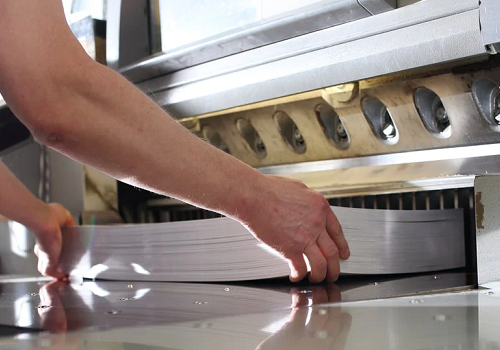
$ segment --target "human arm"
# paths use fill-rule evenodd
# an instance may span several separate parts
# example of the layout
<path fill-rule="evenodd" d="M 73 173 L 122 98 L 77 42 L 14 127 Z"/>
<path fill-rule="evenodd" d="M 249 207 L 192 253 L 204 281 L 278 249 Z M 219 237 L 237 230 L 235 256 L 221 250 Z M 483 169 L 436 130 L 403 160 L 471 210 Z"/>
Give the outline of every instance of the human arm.
<path fill-rule="evenodd" d="M 265 175 L 195 137 L 125 79 L 111 70 L 94 62 L 88 57 L 70 31 L 65 20 L 60 0 L 37 2 L 26 0 L 5 0 L 0 3 L 0 91 L 13 111 L 41 142 L 75 159 L 100 170 L 124 182 L 162 194 L 168 195 L 200 207 L 216 211 L 240 221 L 259 239 L 281 253 L 290 263 L 293 281 L 302 279 L 307 272 L 303 253 L 308 257 L 312 269 L 310 280 L 318 283 L 326 277 L 332 282 L 339 274 L 339 257 L 348 258 L 349 251 L 339 223 L 324 198 L 297 181 Z"/>
<path fill-rule="evenodd" d="M 65 208 L 59 204 L 46 204 L 34 196 L 9 170 L 0 160 L 0 214 L 12 220 L 22 224 L 34 233 L 37 241 L 36 253 L 39 258 L 38 270 L 45 275 L 57 278 L 63 278 L 64 274 L 57 270 L 57 265 L 62 243 L 61 231 L 60 227 L 74 225 L 73 218 Z"/>

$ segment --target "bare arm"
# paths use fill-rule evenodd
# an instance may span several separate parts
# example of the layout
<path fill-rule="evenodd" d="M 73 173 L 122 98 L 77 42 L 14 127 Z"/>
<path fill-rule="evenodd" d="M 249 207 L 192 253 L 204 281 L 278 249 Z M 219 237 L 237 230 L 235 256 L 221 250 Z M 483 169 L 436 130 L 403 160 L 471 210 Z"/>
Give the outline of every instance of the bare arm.
<path fill-rule="evenodd" d="M 0 182 L 1 186 L 0 197 L 0 214 L 14 221 L 21 223 L 35 234 L 37 241 L 37 248 L 35 252 L 40 257 L 43 253 L 45 258 L 40 260 L 39 270 L 44 274 L 59 278 L 65 277 L 62 272 L 57 271 L 57 265 L 62 243 L 60 227 L 67 225 L 74 225 L 73 219 L 68 211 L 59 204 L 46 204 L 34 196 L 8 169 L 1 161 L 0 164 Z"/>
<path fill-rule="evenodd" d="M 283 254 L 291 264 L 293 280 L 303 278 L 306 272 L 303 253 L 310 259 L 313 281 L 323 280 L 328 273 L 328 280 L 335 280 L 339 272 L 338 256 L 348 258 L 349 251 L 339 224 L 324 198 L 296 181 L 262 175 L 256 170 L 193 136 L 146 96 L 118 74 L 92 61 L 85 53 L 70 31 L 65 21 L 60 0 L 31 1 L 27 0 L 3 0 L 0 4 L 0 91 L 14 112 L 43 143 L 75 159 L 99 169 L 124 182 L 174 197 L 201 207 L 217 211 L 244 223 L 255 236 Z"/>
<path fill-rule="evenodd" d="M 0 164 L 0 182 L 1 186 L 0 197 L 0 213 L 10 219 L 21 223 L 29 229 L 34 231 L 38 231 L 42 230 L 48 212 L 46 204 L 34 196 L 26 188 L 8 169 L 1 161 Z"/>

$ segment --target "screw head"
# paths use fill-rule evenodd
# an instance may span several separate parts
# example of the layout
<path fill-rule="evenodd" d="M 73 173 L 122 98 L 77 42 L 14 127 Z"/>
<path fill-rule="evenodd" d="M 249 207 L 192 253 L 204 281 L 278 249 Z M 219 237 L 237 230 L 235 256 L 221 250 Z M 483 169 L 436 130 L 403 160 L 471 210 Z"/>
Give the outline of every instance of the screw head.
<path fill-rule="evenodd" d="M 441 106 L 437 108 L 435 114 L 436 112 L 436 119 L 442 124 L 448 124 L 449 122 L 449 118 L 447 112 L 443 106 Z"/>
<path fill-rule="evenodd" d="M 347 137 L 347 133 L 342 123 L 340 121 L 337 125 L 336 131 L 340 138 L 345 138 Z"/>

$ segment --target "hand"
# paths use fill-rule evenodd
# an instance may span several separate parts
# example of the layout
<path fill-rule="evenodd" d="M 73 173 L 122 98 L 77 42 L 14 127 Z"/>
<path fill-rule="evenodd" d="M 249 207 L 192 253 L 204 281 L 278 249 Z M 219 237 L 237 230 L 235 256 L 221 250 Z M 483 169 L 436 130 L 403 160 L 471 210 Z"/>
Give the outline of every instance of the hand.
<path fill-rule="evenodd" d="M 34 231 L 38 243 L 35 246 L 35 253 L 38 258 L 38 269 L 41 274 L 45 276 L 50 276 L 59 279 L 63 279 L 67 277 L 58 267 L 59 258 L 61 253 L 62 242 L 61 227 L 70 227 L 76 225 L 72 216 L 61 204 L 47 204 L 45 208 L 44 222 L 41 223 L 40 228 Z"/>
<path fill-rule="evenodd" d="M 340 273 L 339 257 L 345 260 L 349 258 L 350 252 L 340 224 L 325 198 L 320 194 L 309 189 L 300 181 L 273 176 L 265 176 L 263 183 L 256 184 L 255 199 L 248 202 L 248 209 L 242 215 L 241 221 L 259 240 L 268 245 L 279 253 L 288 261 L 291 272 L 290 279 L 294 282 L 302 280 L 308 273 L 304 255 L 310 263 L 311 273 L 308 280 L 313 283 L 319 283 L 326 278 L 330 282 L 336 281 Z"/>

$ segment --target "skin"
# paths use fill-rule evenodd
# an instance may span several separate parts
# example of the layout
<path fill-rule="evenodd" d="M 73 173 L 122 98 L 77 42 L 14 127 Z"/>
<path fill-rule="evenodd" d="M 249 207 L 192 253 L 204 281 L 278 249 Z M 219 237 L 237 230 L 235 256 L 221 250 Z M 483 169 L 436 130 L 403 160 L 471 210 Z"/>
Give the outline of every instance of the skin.
<path fill-rule="evenodd" d="M 339 258 L 348 259 L 350 252 L 339 222 L 323 196 L 309 189 L 302 182 L 263 174 L 192 135 L 145 95 L 117 73 L 93 61 L 84 51 L 67 26 L 60 0 L 31 1 L 27 0 L 2 0 L 0 7 L 0 91 L 15 114 L 42 143 L 72 158 L 102 171 L 126 183 L 176 198 L 191 204 L 218 212 L 243 223 L 255 237 L 280 253 L 289 262 L 292 282 L 303 279 L 307 273 L 305 257 L 309 260 L 311 271 L 310 282 L 335 281 L 340 273 Z M 51 255 L 48 244 L 40 248 L 49 259 L 58 260 Z M 60 245 L 60 233 L 54 232 L 51 244 Z M 27 211 L 22 202 L 16 210 Z"/>
<path fill-rule="evenodd" d="M 13 220 L 21 223 L 33 232 L 37 240 L 37 244 L 35 247 L 35 254 L 39 257 L 38 265 L 38 269 L 42 274 L 60 279 L 65 277 L 63 271 L 58 270 L 58 261 L 61 251 L 62 240 L 61 231 L 61 227 L 75 225 L 73 218 L 69 212 L 60 204 L 46 204 L 31 194 L 15 177 L 1 161 L 0 164 L 0 182 L 2 189 L 0 192 L 0 213 Z"/>

